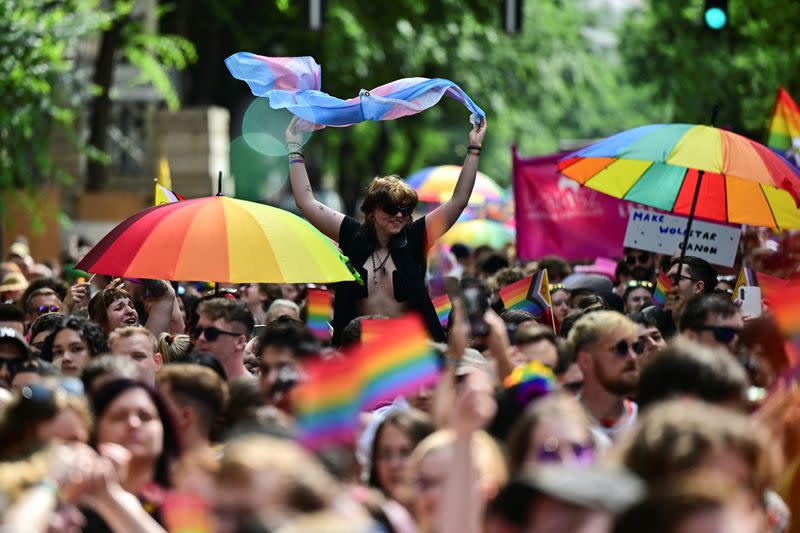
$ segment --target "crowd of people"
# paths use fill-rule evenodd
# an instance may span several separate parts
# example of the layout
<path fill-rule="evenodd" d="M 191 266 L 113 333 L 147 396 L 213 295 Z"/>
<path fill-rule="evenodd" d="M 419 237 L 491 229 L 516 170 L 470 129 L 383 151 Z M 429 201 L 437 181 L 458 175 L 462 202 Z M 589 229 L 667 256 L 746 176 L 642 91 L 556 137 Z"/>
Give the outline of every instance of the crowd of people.
<path fill-rule="evenodd" d="M 731 300 L 731 276 L 698 257 L 666 257 L 626 248 L 614 271 L 547 257 L 522 263 L 512 251 L 457 244 L 448 249 L 460 287 L 481 288 L 486 309 L 477 323 L 456 293 L 445 328 L 431 305 L 431 280 L 425 257 L 468 204 L 486 124 L 474 127 L 461 179 L 451 200 L 415 219 L 416 193 L 397 177 L 376 178 L 366 190 L 362 222 L 334 211 L 315 200 L 306 174 L 299 136 L 289 128 L 290 176 L 298 207 L 313 224 L 341 245 L 363 280 L 336 285 L 330 341 L 324 343 L 309 330 L 305 284 L 219 284 L 114 278 L 69 270 L 70 256 L 61 264 L 36 264 L 23 241 L 10 246 L 0 270 L 0 527 L 9 532 L 85 531 L 148 532 L 176 531 L 261 532 L 414 532 L 749 533 L 798 531 L 800 429 L 794 367 L 765 302 L 762 316 L 745 316 Z M 411 311 L 421 315 L 442 365 L 439 383 L 360 415 L 358 432 L 347 442 L 318 449 L 306 449 L 297 438 L 292 391 L 304 379 L 303 366 L 311 360 L 347 357 L 347 347 L 360 342 L 362 319 L 390 320 Z M 792 233 L 774 239 L 760 231 L 746 230 L 740 258 L 764 272 L 788 278 L 793 272 Z M 552 318 L 504 308 L 499 290 L 545 267 L 549 273 Z M 652 297 L 660 270 L 674 282 L 664 305 L 655 305 Z"/>

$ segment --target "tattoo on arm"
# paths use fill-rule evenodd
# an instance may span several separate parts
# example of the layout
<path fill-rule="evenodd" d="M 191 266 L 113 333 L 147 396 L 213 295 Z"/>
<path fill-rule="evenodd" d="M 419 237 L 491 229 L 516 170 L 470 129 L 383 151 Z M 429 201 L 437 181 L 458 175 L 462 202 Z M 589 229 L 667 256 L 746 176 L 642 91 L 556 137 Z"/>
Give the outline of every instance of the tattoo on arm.
<path fill-rule="evenodd" d="M 312 190 L 312 187 L 309 185 L 311 184 L 307 185 L 306 184 L 305 190 L 309 192 L 313 191 Z"/>

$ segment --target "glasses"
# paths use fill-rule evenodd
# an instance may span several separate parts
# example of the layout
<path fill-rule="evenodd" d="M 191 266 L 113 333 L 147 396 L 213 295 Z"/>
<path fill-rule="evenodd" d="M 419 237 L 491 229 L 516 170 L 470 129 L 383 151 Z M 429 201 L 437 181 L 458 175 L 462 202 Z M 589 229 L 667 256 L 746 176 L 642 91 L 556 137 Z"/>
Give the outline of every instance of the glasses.
<path fill-rule="evenodd" d="M 639 254 L 631 254 L 626 256 L 625 259 L 626 263 L 630 266 L 637 264 L 647 264 L 651 258 L 650 254 L 643 253 Z"/>
<path fill-rule="evenodd" d="M 199 326 L 197 326 L 190 329 L 190 336 L 192 340 L 197 340 L 202 335 L 204 335 L 205 339 L 210 342 L 216 341 L 220 335 L 227 335 L 237 337 L 244 334 L 234 332 L 226 331 L 213 327 L 204 328 Z"/>
<path fill-rule="evenodd" d="M 672 281 L 673 285 L 678 285 L 681 279 L 687 279 L 693 282 L 695 281 L 695 279 L 689 276 L 684 275 L 680 274 L 674 274 L 666 276 Z"/>
<path fill-rule="evenodd" d="M 720 343 L 727 344 L 734 340 L 741 332 L 741 328 L 737 328 L 725 326 L 701 326 L 693 329 L 700 331 L 712 331 L 715 340 Z"/>
<path fill-rule="evenodd" d="M 594 446 L 590 443 L 583 443 L 567 441 L 560 441 L 554 437 L 548 437 L 538 449 L 536 455 L 538 463 L 554 463 L 563 462 L 565 455 L 578 464 L 589 464 L 593 462 L 594 458 Z"/>
<path fill-rule="evenodd" d="M 632 280 L 627 282 L 627 287 L 641 287 L 645 288 L 650 289 L 654 287 L 653 283 L 649 281 L 636 280 Z"/>
<path fill-rule="evenodd" d="M 36 311 L 38 315 L 40 315 L 48 313 L 55 313 L 59 311 L 61 307 L 54 305 L 52 306 L 38 306 Z"/>
<path fill-rule="evenodd" d="M 399 212 L 404 217 L 411 215 L 414 209 L 413 207 L 400 207 L 393 204 L 387 204 L 382 206 L 382 210 L 389 216 L 396 216 Z"/>
<path fill-rule="evenodd" d="M 629 354 L 629 350 L 633 350 L 636 355 L 641 355 L 644 351 L 645 347 L 643 342 L 639 341 L 634 342 L 629 344 L 626 340 L 622 340 L 613 346 L 613 350 L 616 352 L 617 356 L 621 358 L 625 358 Z"/>

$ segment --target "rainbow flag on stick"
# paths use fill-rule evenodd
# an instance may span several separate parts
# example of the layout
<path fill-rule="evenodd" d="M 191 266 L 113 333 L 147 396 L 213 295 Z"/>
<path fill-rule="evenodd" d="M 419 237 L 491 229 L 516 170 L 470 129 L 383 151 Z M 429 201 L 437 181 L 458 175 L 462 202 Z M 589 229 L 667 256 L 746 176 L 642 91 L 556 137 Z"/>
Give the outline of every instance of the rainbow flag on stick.
<path fill-rule="evenodd" d="M 159 205 L 183 201 L 186 199 L 161 185 L 157 184 L 155 186 L 155 198 L 154 205 Z"/>
<path fill-rule="evenodd" d="M 316 338 L 321 341 L 326 342 L 330 341 L 332 334 L 329 322 L 332 317 L 332 302 L 333 296 L 329 291 L 318 289 L 309 289 L 307 293 L 307 325 L 309 329 Z"/>
<path fill-rule="evenodd" d="M 783 87 L 779 87 L 768 127 L 766 145 L 790 159 L 793 163 L 797 164 L 798 151 L 800 151 L 800 108 L 797 104 Z"/>
<path fill-rule="evenodd" d="M 380 338 L 365 341 L 346 352 L 343 357 L 316 361 L 303 366 L 307 378 L 291 392 L 300 442 L 312 449 L 319 449 L 332 444 L 353 442 L 358 429 L 358 416 L 361 411 L 372 409 L 385 402 L 437 383 L 440 374 L 439 365 L 422 320 L 417 315 L 407 315 L 400 318 L 380 321 Z"/>
<path fill-rule="evenodd" d="M 740 287 L 751 286 L 758 286 L 757 280 L 754 270 L 743 265 L 741 269 L 731 297 L 732 301 L 737 304 L 741 303 L 740 292 Z"/>
<path fill-rule="evenodd" d="M 498 293 L 503 303 L 506 310 L 521 310 L 528 311 L 539 319 L 545 312 L 551 308 L 551 302 L 547 270 L 543 269 L 534 275 L 524 278 L 501 289 Z"/>
<path fill-rule="evenodd" d="M 432 302 L 440 322 L 443 327 L 446 327 L 448 322 L 449 316 L 452 309 L 452 304 L 447 294 L 444 294 L 440 296 L 432 299 Z"/>
<path fill-rule="evenodd" d="M 666 301 L 666 297 L 673 285 L 672 281 L 664 271 L 660 271 L 655 290 L 653 296 L 653 300 L 656 305 L 663 306 Z"/>

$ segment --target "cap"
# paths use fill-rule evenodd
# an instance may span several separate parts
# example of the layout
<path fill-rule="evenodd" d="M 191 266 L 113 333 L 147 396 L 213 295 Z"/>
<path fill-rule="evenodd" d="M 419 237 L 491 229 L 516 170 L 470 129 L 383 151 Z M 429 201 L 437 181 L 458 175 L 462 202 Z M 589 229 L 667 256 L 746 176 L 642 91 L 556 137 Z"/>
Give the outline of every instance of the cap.
<path fill-rule="evenodd" d="M 17 345 L 22 351 L 24 355 L 28 355 L 29 352 L 28 345 L 23 336 L 15 329 L 8 327 L 0 327 L 0 343 L 5 342 L 9 342 Z"/>
<path fill-rule="evenodd" d="M 500 494 L 506 493 L 506 497 L 523 495 L 527 492 L 531 496 L 542 494 L 576 506 L 619 513 L 635 503 L 643 497 L 645 492 L 645 485 L 638 477 L 626 470 L 595 466 L 589 467 L 564 464 L 539 465 L 528 470 L 522 475 L 509 483 Z"/>
<path fill-rule="evenodd" d="M 566 277 L 563 282 L 566 288 L 571 291 L 586 290 L 599 294 L 605 294 L 613 291 L 613 284 L 607 277 L 596 274 L 583 274 L 575 273 Z"/>
<path fill-rule="evenodd" d="M 30 253 L 29 247 L 24 243 L 20 242 L 15 242 L 9 246 L 9 256 L 18 256 L 22 258 L 29 257 Z"/>
<path fill-rule="evenodd" d="M 18 272 L 8 272 L 0 281 L 0 292 L 7 291 L 24 291 L 29 285 L 27 280 L 24 275 Z"/>

